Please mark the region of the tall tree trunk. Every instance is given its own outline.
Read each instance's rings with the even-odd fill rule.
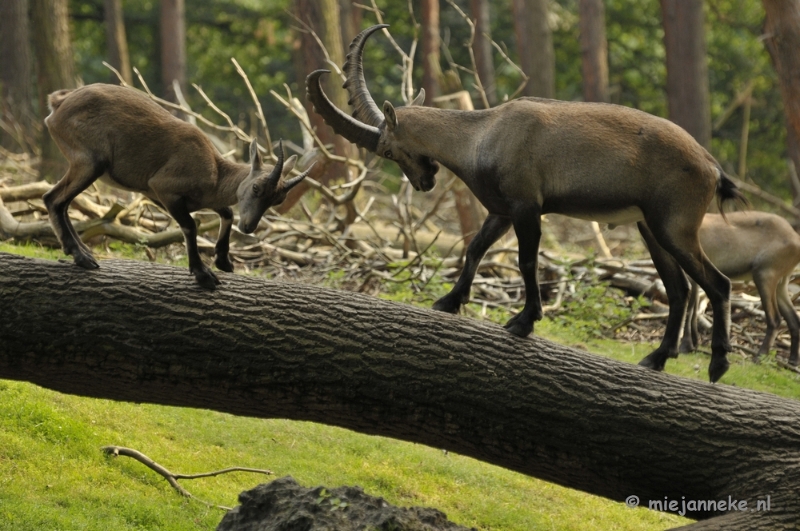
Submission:
[[[47,96],[56,90],[75,87],[74,60],[70,37],[67,0],[31,0],[31,16],[34,46],[37,66],[38,99],[41,119],[48,115]],[[64,174],[69,165],[45,128],[42,135],[40,177],[50,182],[57,182]]]
[[[580,0],[579,4],[580,22],[580,41],[582,57],[583,90],[584,100],[591,102],[609,102],[607,44],[605,26],[605,13],[603,0]]]
[[[800,0],[762,0],[766,14],[764,26],[765,43],[779,78],[787,125],[787,151],[795,166],[796,170],[800,173],[800,53]]]
[[[240,415],[313,421],[443,448],[530,475],[619,501],[635,496],[642,507],[667,500],[666,510],[681,511],[683,501],[725,501],[721,511],[689,510],[689,517],[710,518],[687,529],[763,530],[795,530],[800,519],[800,457],[800,420],[797,402],[724,384],[711,384],[669,375],[563,347],[539,338],[518,339],[496,325],[348,292],[227,274],[220,288],[212,293],[193,287],[183,268],[129,261],[102,261],[100,269],[90,272],[65,263],[32,259],[0,253],[0,298],[15,303],[0,305],[0,377],[32,382],[62,392],[112,399],[211,409]],[[757,510],[756,502],[769,496],[769,511]],[[735,498],[737,511],[727,508]]]
[[[29,0],[3,0],[0,4],[0,98],[0,111],[6,116],[11,115],[20,128],[16,134],[10,135],[5,132],[0,132],[0,141],[4,147],[15,149],[25,148],[32,133],[31,127],[33,119],[30,36],[28,18]]]
[[[470,0],[470,9],[471,17],[475,24],[475,36],[473,44],[473,52],[476,64],[477,74],[480,78],[488,103],[492,106],[497,105],[496,83],[491,40],[490,35],[490,5],[488,0]]]
[[[106,27],[107,54],[109,63],[120,72],[125,82],[132,84],[132,72],[129,57],[122,4],[122,0],[105,0],[105,11],[104,15]],[[112,74],[111,79],[113,84],[118,82],[116,75]]]
[[[433,99],[441,95],[439,79],[442,74],[440,64],[440,26],[439,19],[440,9],[439,0],[421,0],[420,4],[422,33],[421,39],[423,74],[422,86],[426,93],[426,105],[433,106]]]
[[[162,81],[164,98],[170,101],[177,102],[172,81],[177,80],[181,90],[185,94],[186,82],[186,64],[185,11],[184,0],[161,0],[161,6],[160,21]]]
[[[687,130],[703,147],[710,148],[711,130],[708,71],[707,65],[703,5],[703,0],[661,0],[667,68],[667,87],[668,109],[670,120]]]
[[[513,0],[514,20],[518,51],[522,70],[530,77],[523,91],[523,95],[550,98],[555,96],[555,57],[551,30],[548,22],[549,0]]]

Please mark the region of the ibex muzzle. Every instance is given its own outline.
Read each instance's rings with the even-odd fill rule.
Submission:
[[[668,121],[640,111],[615,105],[570,102],[524,97],[487,110],[467,111],[437,109],[421,106],[424,92],[409,106],[396,109],[387,101],[380,110],[367,90],[362,67],[363,48],[367,38],[386,24],[366,29],[353,40],[344,69],[353,117],[332,105],[319,84],[324,70],[315,71],[306,78],[307,94],[315,109],[338,134],[379,155],[397,162],[417,191],[432,189],[438,162],[460,177],[490,213],[468,248],[463,273],[450,293],[433,304],[435,309],[454,313],[467,301],[478,264],[488,248],[513,226],[519,242],[519,263],[528,296],[523,310],[505,325],[510,332],[523,338],[533,331],[533,323],[543,317],[537,278],[537,263],[542,214],[555,213],[616,224],[637,222],[670,298],[670,312],[662,344],[640,364],[661,371],[668,357],[676,355],[689,288],[682,268],[707,291],[714,307],[713,357],[709,369],[710,381],[717,381],[728,368],[730,313],[730,281],[709,262],[700,248],[697,232],[707,208],[716,193],[719,201],[743,197],[712,156],[681,128]]]
[[[229,205],[239,204],[241,220],[239,226],[243,232],[253,232],[266,209],[283,201],[287,192],[307,175],[307,171],[291,179],[285,179],[297,160],[295,155],[285,162],[281,145],[276,166],[263,165],[255,139],[250,146],[251,164],[239,164],[224,160],[200,129],[175,117],[137,90],[113,85],[93,84],[74,90],[61,90],[49,95],[50,115],[44,120],[50,133],[70,164],[67,173],[44,197],[52,225],[65,253],[73,256],[76,265],[89,269],[99,267],[89,249],[79,238],[67,216],[67,209],[71,201],[100,176],[115,186],[141,193],[165,208],[181,227],[185,237],[190,271],[201,286],[212,290],[219,282],[217,276],[202,262],[197,248],[195,223],[189,213],[204,208],[215,210],[222,219],[214,264],[222,271],[233,272],[228,254],[233,212]]]

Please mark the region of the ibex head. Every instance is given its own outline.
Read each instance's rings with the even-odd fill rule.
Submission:
[[[286,178],[294,167],[298,157],[294,155],[284,162],[284,153],[281,142],[278,149],[278,159],[274,167],[270,170],[264,169],[262,159],[255,139],[251,142],[250,149],[251,170],[250,174],[239,186],[237,191],[240,219],[239,228],[243,233],[250,234],[255,230],[261,217],[268,208],[280,204],[285,200],[287,193],[307,176],[311,168],[291,179]]]
[[[349,102],[355,109],[351,117],[333,105],[321,88],[320,77],[329,70],[317,70],[308,75],[306,82],[307,94],[315,109],[336,132],[350,141],[398,164],[416,190],[428,191],[435,186],[435,175],[439,168],[438,163],[429,157],[420,154],[416,145],[417,139],[407,131],[391,103],[386,101],[381,112],[367,90],[362,67],[363,48],[366,40],[373,32],[388,26],[384,24],[374,26],[363,31],[352,41],[343,70],[347,76],[343,87],[347,89],[350,97]],[[423,89],[410,105],[421,105],[424,101],[425,93]]]

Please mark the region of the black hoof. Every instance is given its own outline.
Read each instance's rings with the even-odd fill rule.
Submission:
[[[712,355],[712,359],[708,369],[709,377],[710,382],[714,383],[718,381],[727,371],[729,369],[730,365],[726,357],[713,357]]]
[[[503,327],[512,334],[519,337],[528,337],[533,331],[533,322],[525,317],[523,313],[520,313],[509,320],[508,323]]]
[[[99,268],[98,264],[91,254],[79,253],[74,254],[74,263],[82,268],[91,270]]]
[[[215,260],[215,265],[218,269],[222,271],[231,273],[234,271],[234,267],[227,255],[224,256],[218,255]]]
[[[639,362],[639,365],[656,371],[663,371],[665,366],[666,360],[666,356],[658,351],[654,351]]]
[[[453,314],[457,314],[459,310],[461,305],[460,300],[456,297],[450,297],[448,294],[435,302],[431,308],[435,310]]]
[[[202,270],[196,270],[192,272],[194,274],[196,282],[202,287],[209,290],[214,290],[217,285],[221,284],[220,280],[217,277],[210,269],[204,267]]]

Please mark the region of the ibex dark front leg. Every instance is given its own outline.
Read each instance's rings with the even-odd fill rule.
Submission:
[[[171,199],[162,198],[162,202],[172,216],[180,226],[184,234],[190,271],[194,275],[197,282],[203,287],[207,289],[213,290],[220,282],[214,273],[203,263],[198,251],[197,242],[197,230],[195,222],[191,216],[185,201],[182,197]]]
[[[75,264],[86,269],[94,269],[99,267],[90,250],[81,240],[71,223],[68,216],[68,207],[72,200],[95,181],[105,171],[92,163],[75,160],[70,163],[70,167],[65,175],[51,190],[44,194],[43,199],[47,208],[51,224],[65,254],[73,256]]]
[[[519,266],[524,281],[526,293],[526,301],[523,310],[511,319],[505,326],[512,334],[522,337],[528,336],[533,330],[534,322],[541,320],[543,316],[540,292],[538,282],[538,252],[541,235],[541,212],[538,206],[524,208],[514,214],[513,223],[519,246]]]
[[[434,303],[433,309],[450,313],[457,313],[461,305],[468,303],[472,283],[481,260],[487,251],[511,226],[511,218],[497,215],[489,214],[482,226],[467,248],[465,264],[460,277],[456,284],[449,293]]]
[[[229,258],[229,248],[230,236],[233,219],[233,212],[230,207],[227,207],[216,210],[220,218],[220,226],[218,238],[215,248],[215,266],[219,269],[226,272],[233,272],[234,268]]]

